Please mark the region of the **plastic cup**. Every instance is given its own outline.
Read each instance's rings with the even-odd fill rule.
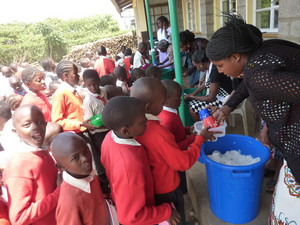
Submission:
[[[103,125],[102,116],[101,114],[97,115],[96,115],[90,118],[90,121],[92,125],[99,127]]]
[[[215,138],[222,137],[226,135],[226,130],[227,124],[224,120],[224,125],[220,125],[220,126],[215,128],[211,128],[207,131],[219,131],[223,133],[214,134],[214,136]],[[197,133],[198,134],[199,134],[201,130],[205,128],[202,121],[197,121],[199,122],[194,123],[194,129]]]
[[[223,133],[214,134],[214,138],[215,136],[216,138],[225,136],[226,132],[227,123],[224,121],[224,125],[220,125],[219,127],[211,128],[210,127],[209,131],[219,131]]]

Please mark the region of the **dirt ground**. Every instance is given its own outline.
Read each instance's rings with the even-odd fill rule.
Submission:
[[[200,225],[200,224],[195,214],[195,211],[194,211],[190,197],[187,192],[187,194],[184,195],[185,207],[186,221],[195,223],[195,225]]]

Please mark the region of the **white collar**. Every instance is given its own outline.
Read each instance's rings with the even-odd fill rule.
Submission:
[[[116,143],[121,144],[135,146],[141,146],[141,144],[137,142],[134,138],[129,139],[125,139],[117,137],[117,136],[114,132],[113,130],[111,133],[112,140],[113,139]]]
[[[63,171],[63,180],[69,184],[87,193],[91,193],[90,182],[94,180],[95,171],[93,170],[91,174],[87,177],[80,179],[74,177],[69,174],[65,171]]]
[[[146,113],[145,115],[148,120],[156,120],[161,122],[160,118],[158,116],[154,116],[153,114]]]
[[[98,96],[103,98],[104,96],[104,94],[102,90],[101,89],[100,87],[100,94],[95,94],[91,92],[87,89],[88,93],[92,96],[96,98],[97,96],[98,98]]]
[[[101,55],[100,58],[104,59],[102,58],[109,58],[106,56]]]
[[[61,86],[65,89],[70,90],[68,91],[72,92],[76,91],[76,87],[74,87],[67,83],[63,81],[61,84]]]
[[[163,110],[174,113],[175,113],[177,116],[178,112],[176,109],[165,106],[163,106]]]
[[[208,74],[210,74],[212,69],[213,63],[210,63],[209,67]]]

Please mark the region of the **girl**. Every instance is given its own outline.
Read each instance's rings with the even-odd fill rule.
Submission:
[[[232,91],[232,82],[230,78],[226,76],[222,73],[218,73],[217,69],[209,60],[206,56],[205,50],[199,50],[201,51],[196,51],[192,58],[193,65],[200,71],[206,73],[205,77],[205,81],[197,89],[197,90],[190,94],[184,96],[184,100],[189,100],[189,104],[190,112],[194,121],[200,121],[199,115],[199,111],[203,109],[209,105],[222,106],[229,95]],[[208,94],[205,96],[197,96],[197,94],[201,92],[208,87]]]
[[[41,71],[34,67],[29,67],[22,71],[21,76],[23,82],[26,86],[28,88],[28,92],[24,97],[22,102],[21,105],[31,104],[35,105],[39,108],[40,108],[43,113],[45,117],[46,122],[51,122],[51,110],[52,108],[49,102],[46,97],[41,91],[43,91],[47,88],[45,83],[43,73],[42,75]]]
[[[157,19],[157,25],[158,29],[157,32],[157,37],[158,41],[165,40],[169,42],[170,43],[172,42],[171,31],[171,29],[169,21],[165,16],[162,16]]]
[[[282,40],[274,40],[262,41],[262,34],[259,29],[250,24],[246,24],[241,18],[231,15],[230,14],[229,21],[226,25],[215,32],[210,41],[207,47],[207,57],[217,66],[218,70],[232,77],[236,77],[242,74],[244,79],[235,92],[225,105],[220,109],[216,111],[213,115],[218,121],[222,122],[245,98],[249,97],[254,109],[258,114],[266,123],[263,135],[265,136],[263,144],[269,145],[271,144],[283,153],[285,161],[281,169],[276,188],[274,192],[272,210],[270,217],[269,224],[300,224],[300,215],[299,213],[300,201],[300,93],[299,89],[300,85],[300,46],[294,43]]]

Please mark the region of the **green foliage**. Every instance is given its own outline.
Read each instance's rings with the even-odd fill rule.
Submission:
[[[0,64],[9,65],[10,63],[15,61],[20,62],[26,61],[31,63],[35,62],[39,62],[46,57],[51,57],[56,61],[60,61],[63,56],[67,54],[71,46],[83,44],[101,39],[118,35],[125,32],[120,30],[117,21],[113,19],[111,15],[96,15],[79,19],[71,19],[66,21],[55,18],[50,18],[38,23],[28,23],[16,22],[5,24],[0,24]]]

